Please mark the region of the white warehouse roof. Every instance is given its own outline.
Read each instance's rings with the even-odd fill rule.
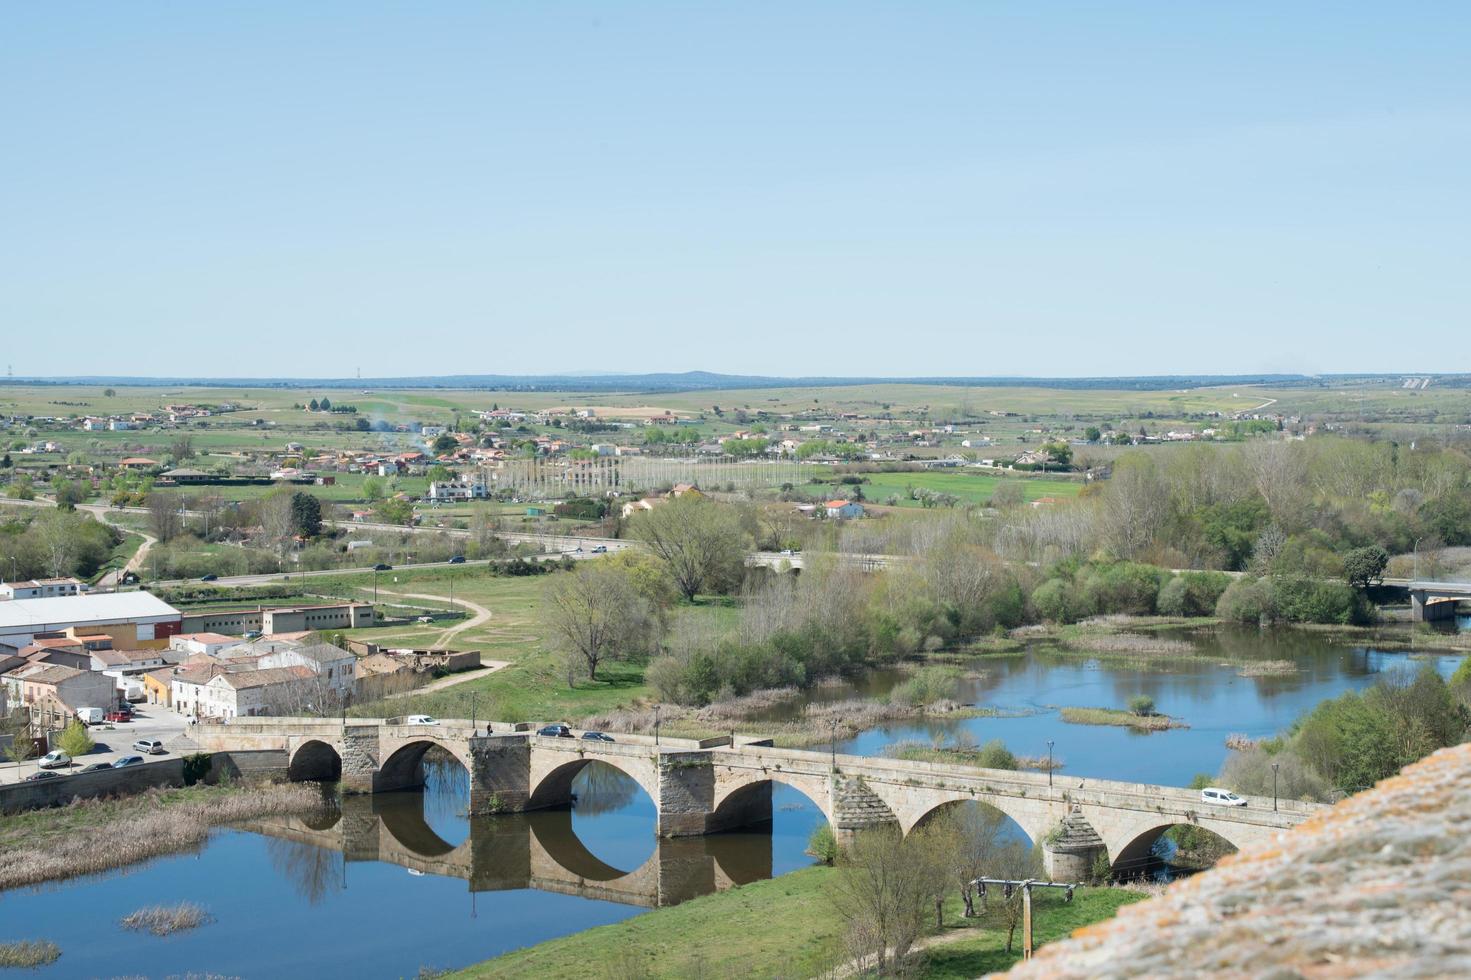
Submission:
[[[0,602],[0,635],[19,632],[31,633],[63,630],[69,627],[128,622],[156,623],[179,619],[180,612],[149,592],[103,593],[30,599],[19,599]]]

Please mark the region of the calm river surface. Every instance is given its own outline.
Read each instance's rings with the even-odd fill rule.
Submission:
[[[58,963],[29,975],[57,977],[169,976],[192,973],[247,977],[411,977],[422,969],[463,966],[508,950],[633,916],[657,902],[669,904],[722,887],[785,873],[811,862],[802,851],[821,814],[807,798],[781,785],[774,786],[772,829],[693,840],[655,842],[653,804],[631,780],[597,763],[578,776],[574,811],[466,819],[467,779],[458,765],[430,764],[426,791],[344,800],[332,815],[306,823],[295,819],[217,832],[199,853],[159,859],[114,872],[0,894],[0,941],[50,938],[64,951]],[[1295,633],[1263,634],[1251,631],[1200,640],[1203,655],[1293,660],[1300,673],[1284,677],[1242,678],[1235,668],[1206,661],[1172,673],[1146,673],[1038,651],[984,662],[985,677],[965,682],[961,700],[1005,710],[1009,716],[878,729],[839,746],[842,751],[877,755],[890,741],[952,736],[962,728],[981,741],[999,737],[1020,755],[1046,755],[1048,738],[1064,765],[1059,774],[1184,785],[1197,773],[1219,770],[1227,734],[1272,735],[1324,698],[1367,686],[1381,670],[1428,663],[1448,676],[1460,655],[1415,658]],[[1158,710],[1183,719],[1191,728],[1152,734],[1062,723],[1056,711],[1061,706],[1121,707],[1139,692],[1154,696]],[[195,931],[162,938],[122,930],[117,921],[143,905],[195,901],[210,910],[215,921]],[[887,692],[899,675],[879,672],[846,689],[823,689],[817,697],[832,699]]]

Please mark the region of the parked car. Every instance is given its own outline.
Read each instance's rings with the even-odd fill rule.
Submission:
[[[133,744],[133,749],[138,752],[148,755],[167,754],[161,741],[157,739],[145,739],[136,740]]]
[[[85,725],[91,726],[103,723],[106,719],[107,712],[104,709],[96,707],[80,707],[76,709],[76,718]]]
[[[466,560],[463,555],[456,555],[449,558],[449,563],[457,565],[460,564],[464,564]]]
[[[102,762],[96,762],[88,765],[79,770],[79,774],[108,770],[114,767],[112,763]]]
[[[552,737],[573,738],[574,737],[569,727],[564,724],[552,724],[544,727],[538,730],[537,735],[548,737]]]
[[[142,756],[133,755],[121,757],[112,763],[112,768],[124,768],[144,764],[145,760]]]
[[[131,722],[133,715],[131,710],[117,709],[110,709],[105,716],[105,720],[109,722]]]
[[[24,778],[25,782],[39,781],[57,779],[63,778],[63,774],[52,771],[46,770],[29,775]]]
[[[595,731],[586,731],[581,735],[581,739],[604,742],[615,742],[614,738],[604,733]]]
[[[120,583],[124,585],[134,585],[139,583],[140,578],[135,572],[127,572],[121,576]]]
[[[392,565],[380,562],[373,566],[374,571],[382,572],[392,570]]]
[[[605,554],[608,550],[606,546],[600,545],[593,548],[592,551],[593,554]]]
[[[43,769],[49,769],[70,766],[72,763],[72,758],[66,753],[60,750],[54,750],[45,754],[38,762],[39,767]]]
[[[206,583],[214,582],[218,580],[218,575],[213,573],[204,575],[200,579],[201,582]]]
[[[432,716],[426,715],[410,715],[405,720],[405,724],[410,725],[423,725],[434,726],[439,724],[438,720]]]
[[[1247,805],[1247,800],[1228,790],[1222,788],[1208,787],[1201,790],[1201,803],[1226,806],[1238,806],[1243,807]]]

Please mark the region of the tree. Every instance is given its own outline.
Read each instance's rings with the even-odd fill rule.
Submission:
[[[362,486],[362,493],[364,498],[367,502],[372,503],[382,499],[384,495],[384,486],[381,477],[369,476],[364,479]]]
[[[171,495],[159,492],[155,492],[148,495],[145,501],[145,506],[148,511],[148,524],[150,532],[161,542],[167,542],[179,535],[182,522],[178,500]]]
[[[115,397],[116,393],[115,389],[111,388],[106,388],[103,393],[105,397]]]
[[[58,510],[75,510],[76,504],[83,502],[87,495],[82,485],[77,481],[69,480],[59,476],[53,479],[51,483]]]
[[[432,449],[436,455],[444,455],[454,450],[458,446],[458,442],[448,433],[442,433],[433,440]]]
[[[187,435],[182,435],[172,441],[170,445],[170,455],[177,463],[193,458],[196,454],[192,444],[192,438]]]
[[[68,755],[74,758],[78,758],[91,752],[95,745],[89,734],[85,725],[78,719],[74,719],[63,732],[59,739],[59,748]]]
[[[310,400],[307,406],[307,411],[315,413],[319,411],[320,407],[319,402],[314,398]]]
[[[318,404],[320,411],[327,412],[331,411],[333,405],[327,397],[323,397]]]
[[[1133,714],[1139,716],[1149,716],[1155,714],[1155,700],[1147,694],[1137,694],[1129,698],[1129,711]]]
[[[557,577],[547,590],[546,624],[573,664],[585,669],[589,679],[596,680],[596,671],[603,662],[649,652],[653,645],[657,621],[647,600],[635,589],[629,576],[622,570],[598,563],[582,563],[572,574]]]
[[[74,511],[65,513],[53,513],[37,521],[35,526],[42,551],[42,560],[47,574],[53,577],[64,577],[73,573],[77,565],[80,533],[82,520]]]
[[[1389,562],[1389,555],[1385,549],[1376,545],[1352,549],[1343,559],[1344,576],[1348,584],[1354,588],[1365,589],[1372,585],[1382,584],[1383,574]]]
[[[395,497],[380,502],[375,509],[375,515],[382,523],[396,524],[408,526],[412,523],[414,514],[412,505],[409,501]]]
[[[966,803],[952,808],[939,818],[949,822],[953,845],[950,855],[951,881],[959,885],[964,906],[963,917],[972,918],[978,915],[975,905],[976,890],[972,883],[978,878],[993,875],[997,856],[1005,844],[1007,817],[994,807],[978,803]]]
[[[292,494],[291,501],[292,522],[296,533],[308,538],[318,536],[322,529],[322,513],[320,501],[313,494],[298,491]]]
[[[1020,840],[1013,840],[998,848],[991,865],[994,870],[988,872],[987,877],[1021,881],[1044,878],[1040,850]],[[1010,895],[1001,894],[1000,910],[1002,921],[1007,930],[1006,953],[1012,954],[1016,929],[1021,923],[1025,910],[1024,888],[1013,888]]]
[[[724,588],[738,582],[743,570],[746,542],[739,516],[734,509],[692,494],[669,499],[662,505],[636,516],[632,523],[633,536],[645,542],[649,548],[666,566],[680,593],[689,601],[707,587]]]
[[[1091,443],[1098,443],[1102,438],[1101,430],[1095,426],[1090,426],[1085,429],[1084,438]]]
[[[284,555],[291,543],[295,530],[295,516],[293,506],[294,491],[288,486],[280,486],[259,502],[257,513],[265,542],[280,555]]]
[[[840,855],[839,870],[828,896],[846,924],[846,937],[851,955],[863,963],[871,961],[881,976],[900,972],[923,928],[923,923],[932,904],[936,879],[949,880],[937,846],[941,836],[933,827],[919,826],[906,837],[896,825],[884,825],[859,831],[850,847]]]

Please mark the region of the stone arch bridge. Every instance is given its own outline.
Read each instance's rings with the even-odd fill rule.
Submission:
[[[770,821],[772,784],[785,783],[809,797],[824,814],[841,842],[864,828],[889,825],[906,832],[950,804],[978,801],[999,809],[1044,849],[1053,878],[1075,880],[1084,876],[1101,850],[1115,869],[1134,867],[1168,826],[1192,825],[1211,831],[1238,849],[1263,841],[1326,808],[1318,804],[1250,797],[1245,808],[1204,805],[1197,790],[1036,773],[775,748],[766,739],[724,736],[700,741],[615,733],[613,742],[537,736],[531,724],[444,722],[431,726],[403,724],[399,719],[346,719],[244,718],[191,731],[190,738],[206,751],[268,751],[284,753],[287,771],[293,779],[340,778],[345,791],[374,794],[413,788],[423,781],[419,763],[433,746],[448,752],[464,766],[470,777],[470,812],[475,815],[528,812],[569,806],[575,775],[592,761],[604,762],[638,782],[656,806],[658,836],[671,838],[707,835]]]

